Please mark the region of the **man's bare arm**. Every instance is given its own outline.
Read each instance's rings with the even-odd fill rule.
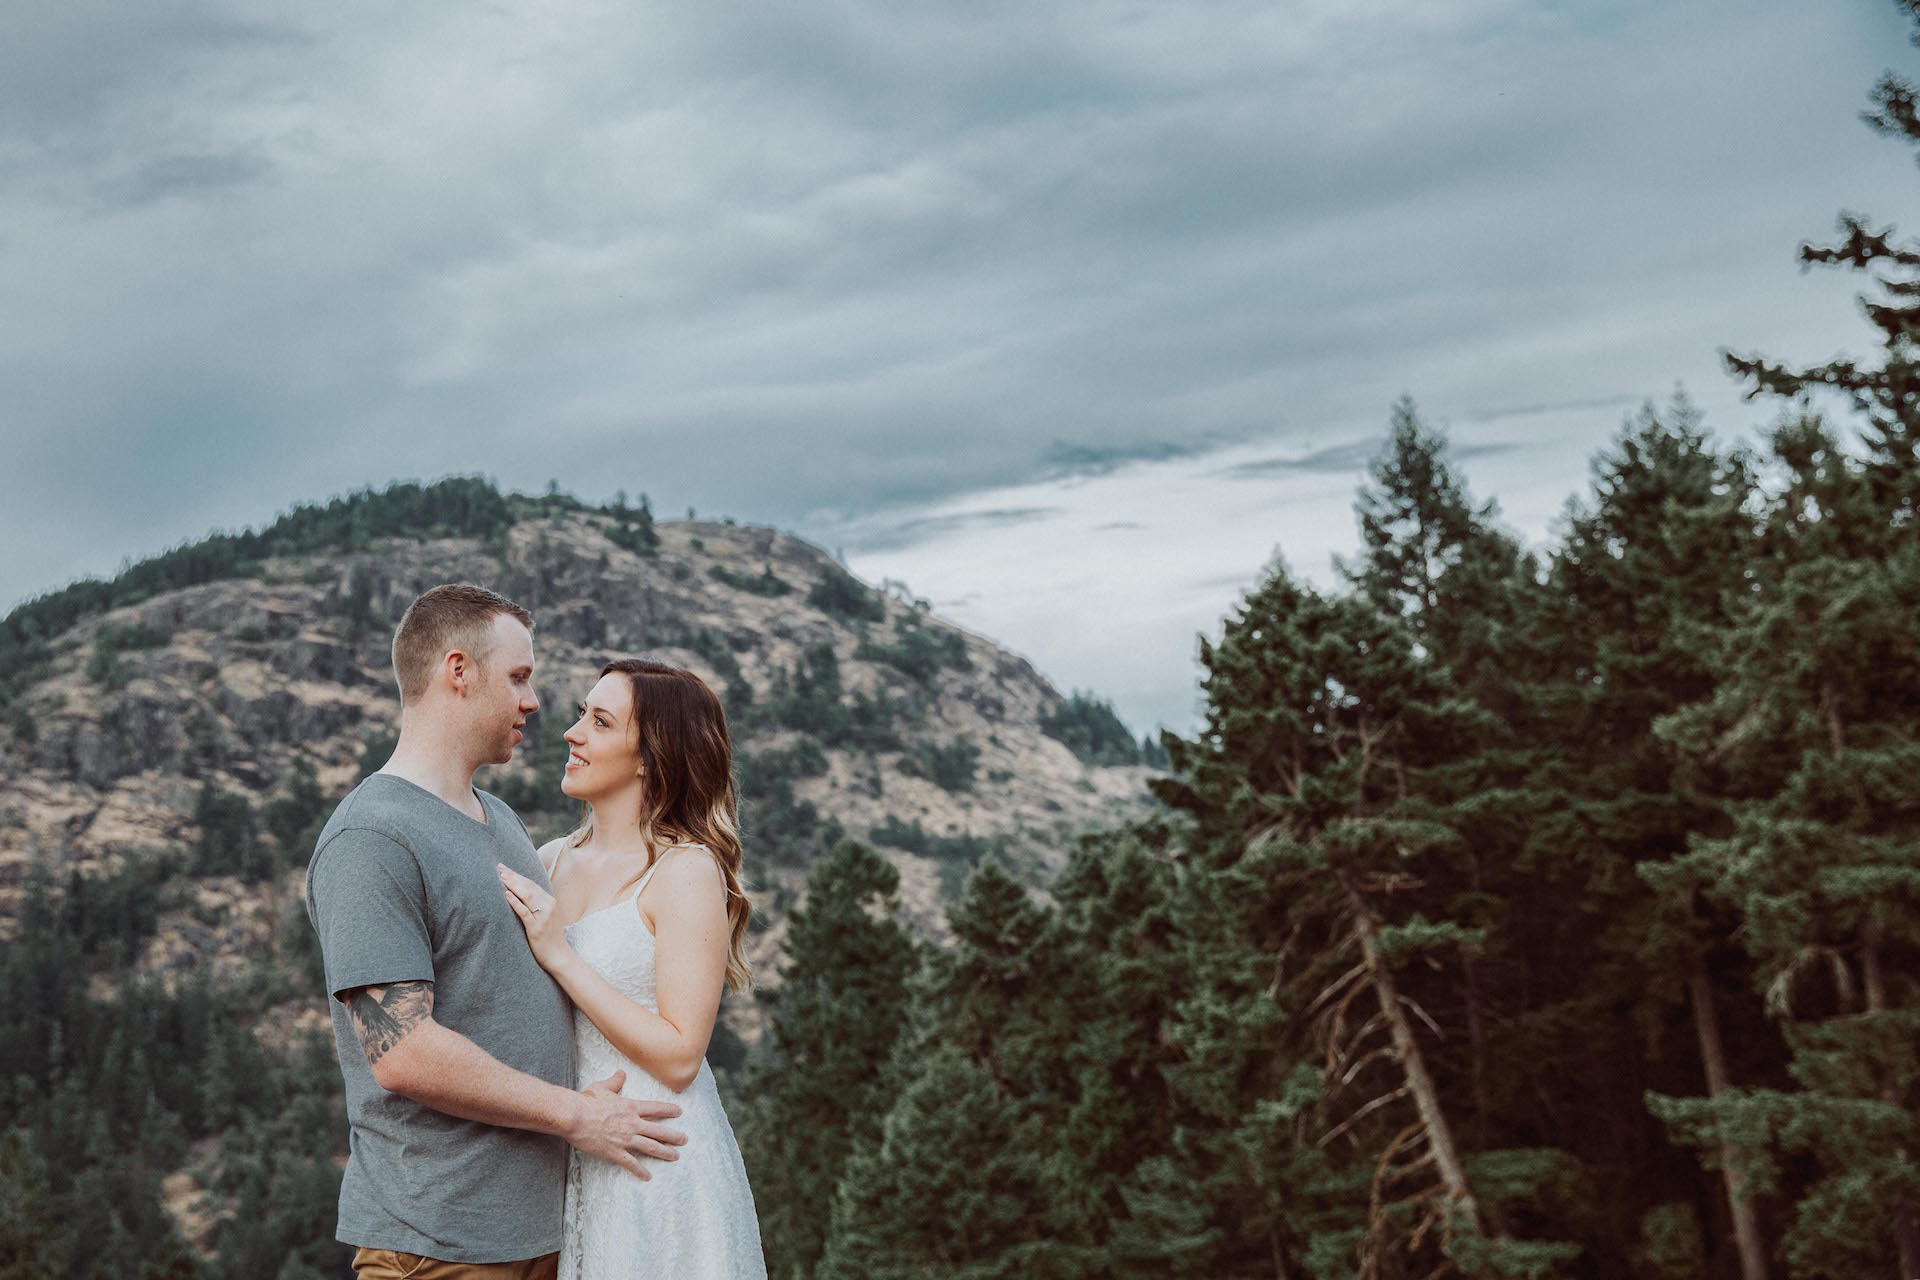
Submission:
[[[414,1027],[431,1018],[433,1006],[433,988],[430,982],[414,981],[383,987],[358,988],[347,995],[345,1003],[370,1066],[379,1078],[378,1064]]]
[[[575,1093],[508,1067],[463,1036],[432,1020],[433,984],[421,981],[353,989],[342,996],[377,1084],[441,1112],[484,1123],[558,1135],[584,1153],[624,1166],[642,1178],[648,1177],[639,1156],[673,1161],[684,1136],[657,1123],[680,1113],[673,1105],[619,1098],[623,1073]]]

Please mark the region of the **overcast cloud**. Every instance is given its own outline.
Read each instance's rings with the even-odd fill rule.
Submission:
[[[843,549],[856,570],[898,576],[1037,662],[1061,684],[1110,691],[1137,725],[1191,720],[1193,632],[1214,626],[1275,547],[1309,573],[1353,539],[1346,509],[1366,454],[1402,391],[1461,436],[1468,475],[1535,538],[1629,408],[1683,383],[1728,434],[1765,420],[1719,374],[1719,346],[1819,358],[1866,340],[1845,279],[1797,274],[1792,251],[1847,206],[1910,224],[1915,166],[1856,119],[1878,72],[1915,61],[1893,4],[1433,2],[704,5],[543,3],[410,9],[356,2],[276,11],[212,0],[30,2],[11,11],[0,51],[0,604],[215,528],[262,522],[291,503],[399,478],[479,471],[512,488],[648,492],[664,514],[692,507],[786,527]]]

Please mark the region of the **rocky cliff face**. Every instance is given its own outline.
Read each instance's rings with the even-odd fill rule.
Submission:
[[[852,582],[819,548],[764,528],[693,521],[660,524],[652,547],[606,511],[563,507],[520,518],[492,538],[378,538],[361,548],[264,559],[242,576],[177,589],[81,621],[50,641],[43,673],[13,700],[0,743],[0,929],[11,931],[27,869],[38,859],[61,877],[172,856],[183,871],[137,966],[148,973],[237,975],[286,949],[287,931],[307,928],[298,908],[312,803],[321,811],[385,756],[399,717],[387,653],[392,624],[415,593],[443,580],[490,584],[536,612],[537,684],[547,711],[521,758],[478,779],[519,806],[537,839],[568,829],[576,817],[556,790],[565,751],[557,737],[606,658],[645,652],[695,668],[726,696],[743,780],[749,880],[761,922],[751,937],[757,971],[770,977],[812,857],[841,833],[873,842],[901,869],[906,914],[937,937],[943,904],[973,862],[990,850],[1037,886],[1063,861],[1076,832],[1124,819],[1146,803],[1142,767],[1090,767],[1040,729],[1061,696],[1024,661],[930,615],[908,598]],[[303,1024],[324,1016],[318,1003],[291,1001],[279,1017]],[[728,1015],[747,1039],[755,1033],[748,1001]],[[245,868],[219,841],[246,845]]]

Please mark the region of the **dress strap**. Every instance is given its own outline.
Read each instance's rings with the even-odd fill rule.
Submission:
[[[680,849],[700,849],[705,851],[705,846],[696,842],[685,842],[664,848],[643,875],[634,890],[631,899],[636,901],[654,874],[673,852]]]

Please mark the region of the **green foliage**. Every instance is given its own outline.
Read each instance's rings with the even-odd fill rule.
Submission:
[[[95,638],[93,650],[85,671],[87,678],[104,689],[111,691],[124,687],[130,676],[119,660],[119,654],[125,651],[158,648],[171,642],[171,633],[165,630],[136,623],[125,625],[107,625],[100,628]]]
[[[12,1127],[0,1144],[0,1268],[6,1275],[191,1277],[203,1274],[160,1202],[159,1178],[185,1161],[190,1141],[215,1150],[218,1188],[236,1189],[249,1151],[274,1151],[277,1164],[304,1177],[278,1179],[223,1230],[210,1274],[217,1277],[276,1273],[293,1253],[323,1273],[340,1274],[348,1252],[331,1239],[344,1135],[337,1108],[338,1079],[327,1043],[316,1041],[287,1066],[264,1052],[246,1027],[264,1006],[247,1003],[242,987],[216,988],[200,977],[165,985],[127,977],[127,966],[177,877],[178,862],[163,855],[106,876],[72,876],[57,894],[43,866],[32,868],[23,887],[18,935],[0,942],[0,980],[11,995],[0,1007],[0,1098]],[[96,980],[117,978],[104,998],[90,992]],[[262,1000],[282,998],[271,983],[256,987]]]
[[[885,619],[885,606],[880,596],[838,565],[830,564],[824,568],[822,576],[809,591],[806,598],[809,605],[843,622],[879,622]]]
[[[822,818],[813,803],[797,799],[792,784],[797,780],[825,775],[829,762],[817,741],[801,734],[786,747],[739,753],[736,758],[744,845],[755,859],[788,866],[806,866],[837,845],[844,833],[837,821]]]
[[[127,857],[118,869],[86,874],[76,868],[69,872],[55,911],[60,935],[73,944],[78,959],[118,968],[131,966],[156,927],[160,912],[175,904],[181,859],[169,851],[146,851]]]
[[[1654,1280],[1688,1280],[1706,1273],[1704,1244],[1698,1215],[1690,1204],[1668,1203],[1650,1208],[1641,1219],[1639,1242],[1634,1252],[1636,1273]]]
[[[225,792],[210,778],[204,781],[196,803],[194,821],[201,831],[193,846],[193,869],[197,875],[233,875],[251,881],[264,879],[277,869],[271,852],[261,845],[252,804],[244,793]],[[309,850],[301,850],[301,861]]]
[[[297,757],[291,768],[284,790],[270,799],[264,807],[262,817],[266,831],[273,836],[284,861],[290,864],[304,862],[310,854],[334,804],[321,790],[311,763],[304,757]]]
[[[1044,1192],[1039,1115],[1026,1115],[1003,1095],[986,1070],[950,1046],[937,1046],[889,1111],[882,1141],[851,1156],[836,1193],[830,1239],[816,1275],[821,1280],[910,1280],[931,1274],[955,1277],[1016,1277],[1059,1274],[1040,1260],[1061,1247],[1044,1236],[1045,1219],[1032,1213]]]
[[[351,641],[356,641],[367,634],[384,626],[385,619],[377,616],[373,608],[372,599],[375,584],[373,571],[365,561],[356,561],[349,570],[345,589],[333,603],[335,609],[344,621],[346,637]]]
[[[625,491],[621,489],[607,509],[614,519],[606,531],[608,538],[618,546],[647,557],[656,556],[660,542],[647,495],[642,492],[638,508],[629,508]]]
[[[895,815],[889,813],[883,823],[869,828],[869,838],[875,843],[943,861],[959,862],[970,866],[995,849],[998,842],[971,835],[939,835],[926,831],[918,819],[906,824]]]
[[[1131,733],[1109,702],[1089,692],[1074,691],[1068,698],[1043,711],[1040,720],[1041,731],[1066,745],[1079,760],[1090,765],[1131,765],[1143,762],[1143,746],[1132,738]],[[1164,752],[1159,759],[1164,764]]]
[[[772,1274],[811,1276],[822,1254],[835,1190],[851,1150],[874,1137],[898,1087],[886,1065],[907,1024],[908,984],[919,964],[914,941],[891,913],[899,876],[887,863],[864,846],[847,841],[818,863],[809,878],[806,901],[789,916],[788,958],[777,985],[759,994],[767,1015],[768,1056],[751,1067],[743,1095],[748,1105],[737,1117]]]
[[[684,634],[678,641],[706,662],[725,684],[721,692],[723,705],[730,723],[738,729],[749,725],[754,715],[755,692],[752,684],[745,676],[736,655],[734,638],[714,628],[698,627]]]
[[[356,783],[379,771],[391,757],[398,744],[398,731],[372,730],[363,736],[357,760],[357,772]]]
[[[943,669],[970,670],[971,666],[963,636],[956,630],[926,625],[916,613],[895,617],[892,641],[878,642],[863,630],[855,652],[856,657],[890,666],[922,686],[932,686]]]
[[[763,597],[776,598],[790,594],[794,589],[791,584],[775,575],[769,563],[759,575],[744,574],[719,565],[710,566],[709,571],[710,578],[736,590]]]
[[[775,667],[762,713],[771,725],[802,731],[828,747],[866,751],[881,751],[899,748],[899,736],[894,726],[901,710],[883,693],[847,695],[844,690],[837,656],[831,643],[824,641],[808,646],[792,669]]]
[[[58,1280],[68,1274],[72,1242],[60,1223],[46,1164],[32,1147],[29,1133],[19,1129],[10,1129],[0,1136],[0,1276],[8,1280]]]
[[[507,501],[487,480],[462,476],[426,485],[398,483],[377,491],[367,489],[321,504],[297,506],[260,531],[215,534],[136,563],[110,580],[84,579],[21,604],[0,621],[0,706],[5,706],[46,671],[50,641],[87,618],[173,590],[256,573],[265,558],[328,551],[364,551],[376,538],[465,536],[490,539],[513,524]]]
[[[942,745],[924,741],[911,744],[901,752],[899,770],[906,775],[926,778],[947,791],[954,793],[970,792],[973,788],[980,753],[978,747],[965,737],[958,737],[949,743]]]

